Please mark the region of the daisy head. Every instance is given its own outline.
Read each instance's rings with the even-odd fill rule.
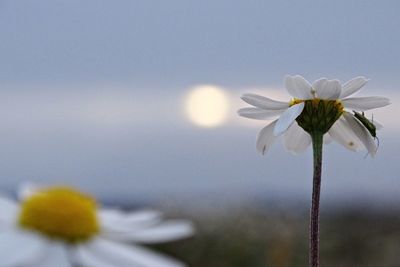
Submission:
[[[317,80],[311,84],[300,75],[291,76],[287,75],[284,81],[285,86],[292,99],[286,102],[277,101],[269,98],[253,94],[243,94],[242,99],[253,107],[238,110],[239,115],[247,118],[263,120],[274,120],[261,130],[257,138],[257,150],[264,154],[269,148],[278,136],[284,134],[284,143],[286,148],[295,154],[304,151],[311,143],[311,134],[324,134],[324,141],[328,142],[332,139],[338,142],[347,148],[354,151],[364,148],[374,157],[377,147],[374,141],[376,134],[372,133],[381,126],[377,123],[369,120],[363,115],[364,111],[385,106],[391,103],[387,98],[375,96],[371,97],[349,97],[363,87],[369,81],[364,77],[356,77],[342,85],[338,80],[330,80],[323,78]]]
[[[180,267],[185,265],[164,255],[154,253],[135,244],[150,244],[177,240],[191,236],[194,230],[191,222],[180,220],[164,220],[159,212],[151,210],[145,210],[134,212],[125,212],[115,209],[101,209],[94,198],[75,189],[68,187],[53,187],[41,188],[29,186],[23,188],[19,193],[20,203],[0,196],[0,266],[14,267],[42,266],[79,266],[86,267],[103,266],[107,267],[130,266],[157,267]]]

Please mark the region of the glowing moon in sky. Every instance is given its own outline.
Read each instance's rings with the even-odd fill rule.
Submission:
[[[185,103],[185,107],[186,113],[191,122],[199,126],[206,127],[214,127],[220,125],[226,121],[228,116],[229,103],[228,98],[225,93],[222,89],[216,86],[204,85],[193,88],[189,93],[186,99]]]

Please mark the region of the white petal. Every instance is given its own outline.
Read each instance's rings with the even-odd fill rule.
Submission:
[[[317,97],[323,99],[332,99],[330,100],[338,99],[340,95],[341,91],[341,85],[339,81],[337,80],[328,80],[324,78],[318,80],[313,83],[313,87],[316,92]]]
[[[170,220],[159,224],[159,225],[147,227],[141,228],[143,229],[127,228],[123,229],[117,225],[113,228],[108,228],[104,229],[102,235],[110,239],[121,241],[151,244],[154,243],[159,243],[177,240],[189,237],[194,234],[194,229],[193,224],[187,221],[177,220]]]
[[[383,125],[375,120],[372,120],[372,122],[378,131],[379,130],[383,128]]]
[[[364,145],[367,149],[371,156],[375,156],[375,155],[377,151],[377,147],[372,137],[368,131],[351,113],[345,112],[344,117],[349,124],[353,131]]]
[[[285,109],[289,107],[289,103],[286,102],[276,101],[269,98],[253,94],[244,94],[241,98],[247,103],[256,107],[267,110],[276,110]]]
[[[311,143],[311,139],[310,135],[306,132],[299,126],[298,126],[297,122],[294,122],[289,128],[285,134],[283,139],[286,149],[294,154],[297,154],[303,152]]]
[[[274,135],[277,136],[281,134],[287,130],[290,125],[294,122],[296,118],[300,115],[304,108],[304,102],[294,105],[288,109],[282,114],[278,120],[274,129]]]
[[[350,80],[343,85],[341,95],[340,93],[340,98],[342,99],[349,96],[353,94],[362,88],[368,81],[369,80],[362,76],[358,76],[360,77],[356,77]]]
[[[368,118],[373,125],[375,126],[376,130],[379,130],[383,128],[383,125],[375,120],[373,115],[372,113],[372,118],[370,119]]]
[[[123,212],[117,209],[102,209],[98,211],[98,215],[102,224],[114,224],[115,222],[119,222],[122,218],[124,214]]]
[[[162,217],[162,213],[158,211],[152,210],[141,210],[139,211],[129,212],[125,214],[124,219],[123,219],[127,224],[132,225],[153,225],[153,223],[160,221]]]
[[[48,267],[72,267],[72,265],[69,260],[69,256],[67,253],[67,249],[63,244],[56,242],[52,242],[48,249],[46,255],[43,260],[42,260],[33,266]]]
[[[34,234],[24,231],[16,229],[13,229],[5,232],[0,232],[0,266],[14,267],[25,266],[31,266],[32,262],[36,262],[42,257],[47,250],[48,247],[45,240]]]
[[[14,224],[18,215],[19,208],[15,202],[5,197],[1,196],[0,197],[0,228]]]
[[[384,97],[378,97],[374,96],[376,97],[370,97],[350,98],[344,99],[341,101],[344,107],[350,109],[356,110],[359,111],[363,111],[372,109],[386,106],[390,104],[390,100]]]
[[[117,231],[123,231],[146,227],[158,224],[161,220],[162,216],[161,212],[153,210],[143,210],[132,212],[123,212],[119,210],[113,209],[103,209],[99,211],[100,222],[103,228],[108,229],[113,229]]]
[[[343,117],[340,117],[329,130],[329,134],[334,140],[342,145],[348,149],[355,151],[359,150],[363,148],[363,145],[358,138],[354,133],[350,126],[347,122]]]
[[[325,144],[329,144],[331,143],[333,139],[332,138],[329,134],[330,133],[326,133],[325,135],[324,133],[323,139],[323,143]]]
[[[252,119],[264,120],[268,120],[277,116],[278,116],[284,112],[284,110],[265,110],[258,108],[243,108],[239,110],[238,113],[240,116]]]
[[[113,262],[108,262],[100,256],[102,255],[97,255],[91,251],[84,245],[80,245],[71,250],[71,260],[75,265],[85,267],[116,267]],[[136,265],[132,265],[132,267],[137,267]]]
[[[91,252],[92,256],[104,261],[108,263],[108,262],[114,264],[111,266],[126,267],[134,267],[138,266],[143,267],[181,267],[185,266],[185,265],[168,257],[155,253],[143,248],[133,245],[128,246],[114,242],[99,238],[85,245],[87,251]],[[100,265],[99,267],[104,267]]]
[[[274,134],[273,133],[277,120],[273,121],[273,122],[266,126],[258,133],[256,141],[256,148],[261,154],[265,154],[266,150],[267,152],[276,138]]]
[[[38,193],[38,192],[45,187],[41,186],[40,186],[36,184],[28,182],[24,182],[26,183],[22,183],[18,188],[17,194],[19,200],[24,200],[29,197],[30,197],[34,194]]]
[[[299,75],[292,76],[288,75],[285,78],[284,83],[286,88],[290,95],[291,95],[296,98],[305,100],[308,99],[312,99],[313,97],[312,91],[312,87],[310,83],[301,76]]]

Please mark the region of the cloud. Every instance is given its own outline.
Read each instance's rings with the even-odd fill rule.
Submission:
[[[176,121],[180,115],[179,102],[173,95],[166,94],[161,91],[155,94],[146,94],[144,90],[136,90],[112,86],[106,87],[102,86],[95,88],[64,88],[40,89],[36,88],[8,90],[0,92],[0,98],[2,102],[0,106],[0,122],[3,126],[22,131],[32,131],[50,129],[61,126],[66,129],[72,130],[80,127],[91,128],[94,132],[100,128],[130,128],[148,124],[158,123],[162,125],[169,121]]]

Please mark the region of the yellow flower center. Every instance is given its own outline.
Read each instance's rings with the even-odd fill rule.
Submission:
[[[290,107],[294,105],[299,104],[306,101],[306,100],[294,98],[289,102],[289,105]]]
[[[71,188],[65,187],[53,187],[38,192],[28,198],[22,203],[21,210],[19,217],[19,225],[23,228],[38,232],[45,235],[50,238],[59,239],[71,243],[86,241],[95,235],[99,232],[99,225],[97,217],[97,213],[96,202],[93,198]]]
[[[330,100],[315,98],[307,100],[294,99],[290,102],[290,106],[292,106],[304,102],[305,106],[301,114],[297,118],[296,120],[301,127],[307,132],[311,134],[317,132],[324,134],[328,131],[338,118],[343,114],[344,110],[343,104],[338,100]]]

